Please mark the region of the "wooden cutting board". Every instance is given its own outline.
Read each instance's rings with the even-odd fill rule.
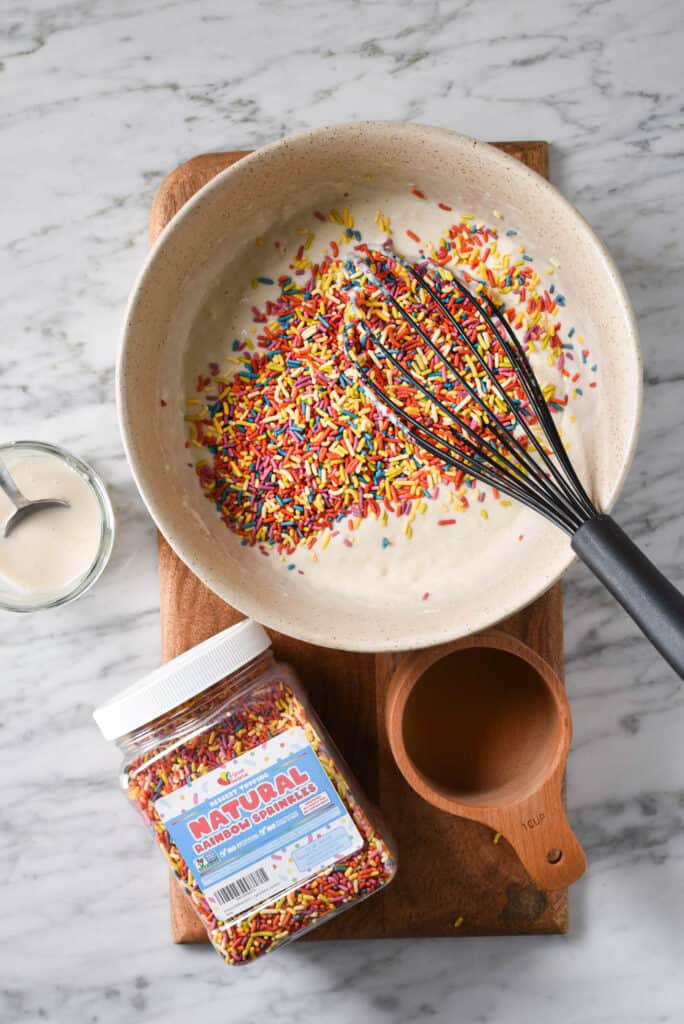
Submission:
[[[384,700],[397,655],[347,653],[306,644],[279,634],[272,634],[276,655],[294,665],[320,715],[371,800],[377,804],[397,843],[400,870],[394,882],[379,894],[314,931],[305,938],[324,939],[529,933],[561,933],[567,931],[567,892],[544,893],[534,886],[506,840],[494,841],[494,834],[486,827],[448,815],[422,801],[403,780],[394,763],[384,729]],[[168,660],[243,617],[200,583],[160,536],[159,540],[162,658]],[[162,183],[154,199],[150,223],[151,242],[185,202],[211,178],[246,154],[238,152],[201,155],[173,171]],[[562,595],[559,583],[528,608],[502,623],[500,627],[526,641],[562,675]],[[206,941],[206,933],[176,882],[171,880],[172,940],[182,943]],[[498,145],[541,174],[548,177],[548,148],[544,142],[517,142]]]

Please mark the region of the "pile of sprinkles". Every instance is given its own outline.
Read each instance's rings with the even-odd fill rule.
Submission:
[[[334,536],[353,546],[353,532],[367,516],[387,524],[390,517],[405,517],[404,535],[410,540],[415,516],[426,513],[428,501],[440,499],[445,513],[438,521],[440,526],[456,525],[458,515],[490,496],[505,507],[511,502],[418,448],[364,388],[344,343],[361,303],[365,317],[371,315],[375,326],[390,332],[396,345],[410,344],[407,329],[363,276],[362,260],[378,269],[379,250],[367,248],[349,210],[314,213],[314,219],[342,231],[316,263],[308,257],[315,232],[302,227],[301,240],[288,272],[276,278],[255,278],[253,287],[278,285],[277,296],[251,308],[257,341],[235,339],[231,348],[232,372],[223,373],[215,362],[197,381],[196,393],[189,399],[187,446],[204,450],[195,467],[203,490],[232,532],[267,555],[274,547],[286,562],[301,546],[322,551]],[[468,286],[485,292],[500,307],[532,360],[545,360],[565,387],[549,383],[542,390],[552,413],[558,413],[583,394],[582,380],[598,370],[582,337],[572,328],[564,333],[559,314],[566,301],[550,279],[559,265],[552,259],[541,277],[513,228],[500,230],[465,214],[450,224],[435,245],[408,229],[406,235],[446,282],[454,273]],[[415,315],[425,315],[437,337],[441,325],[419,309],[406,279],[397,273],[393,283],[399,296],[405,293]],[[393,228],[388,217],[379,210],[374,221],[389,243]],[[506,382],[507,393],[523,405],[525,400],[512,374]],[[423,190],[410,189],[417,201],[428,202]],[[423,366],[424,375],[434,384],[433,367]],[[474,417],[473,428],[485,430],[486,425]],[[450,206],[440,202],[437,208],[451,215]]]
[[[220,714],[179,741],[174,734],[178,717],[177,712],[169,726],[169,735],[128,764],[125,775],[127,795],[137,805],[208,932],[210,941],[228,964],[238,965],[248,962],[321,923],[324,919],[373,894],[394,878],[396,863],[393,853],[367,817],[344,776],[294,691],[283,679],[271,679],[251,688],[239,701],[225,703]],[[364,840],[361,849],[279,896],[272,897],[229,921],[218,920],[154,806],[156,801],[293,727],[301,728]],[[189,716],[192,701],[185,705]]]

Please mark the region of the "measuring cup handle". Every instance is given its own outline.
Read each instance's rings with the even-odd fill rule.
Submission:
[[[507,820],[500,829],[515,850],[533,882],[542,889],[551,891],[569,886],[583,874],[586,868],[586,860],[584,851],[569,825],[562,805],[560,791],[556,794],[548,794],[548,799],[536,797],[508,809],[506,816]]]

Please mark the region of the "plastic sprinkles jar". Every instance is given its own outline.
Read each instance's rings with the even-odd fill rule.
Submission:
[[[393,878],[397,865],[348,769],[313,710],[291,668],[275,661],[266,631],[248,619],[206,641],[153,672],[95,711],[94,717],[106,739],[116,741],[124,756],[122,783],[129,798],[139,809],[207,930],[210,941],[228,964],[243,964],[295,938],[378,891]]]

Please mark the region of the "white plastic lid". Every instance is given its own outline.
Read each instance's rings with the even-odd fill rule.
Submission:
[[[95,710],[93,716],[105,739],[114,740],[138,728],[188,700],[239,669],[270,647],[270,639],[264,628],[253,620],[247,619],[219,633],[189,650],[150,673]]]

